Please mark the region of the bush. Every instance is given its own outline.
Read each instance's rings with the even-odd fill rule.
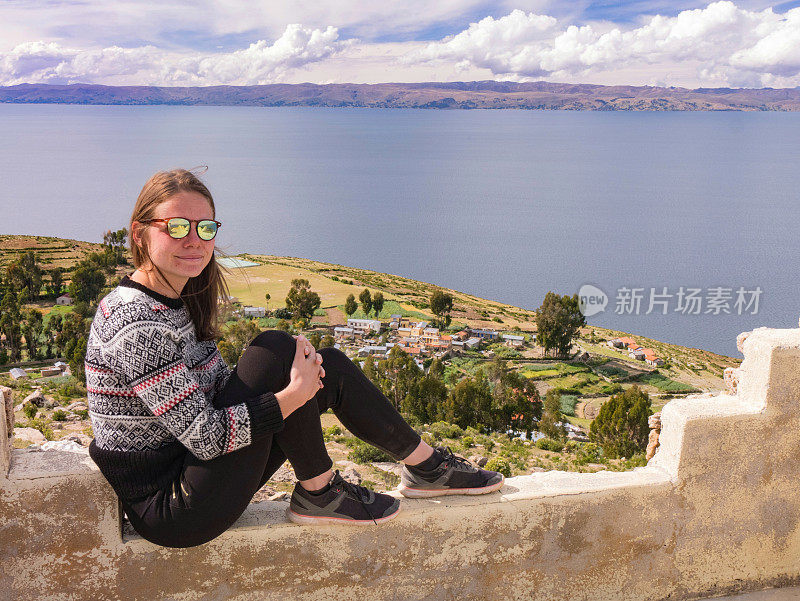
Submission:
[[[622,456],[631,457],[638,452],[645,452],[649,436],[649,431],[648,419],[651,413],[651,402],[649,396],[635,385],[624,392],[614,395],[601,407],[597,417],[592,423],[590,429],[590,439],[601,446],[606,457],[617,458]]]
[[[350,460],[360,464],[364,464],[374,462],[394,462],[393,458],[379,449],[369,444],[354,438],[355,443],[349,457]]]
[[[53,413],[52,418],[55,421],[65,421],[66,419],[66,412],[60,409],[58,409]]]
[[[612,395],[621,392],[623,389],[621,385],[617,383],[609,383],[602,386],[600,392],[605,395]]]
[[[456,439],[461,437],[464,435],[464,431],[457,425],[441,421],[440,422],[436,422],[430,425],[429,430],[434,438],[440,440],[445,438]]]
[[[600,446],[594,443],[584,443],[578,449],[575,461],[576,465],[585,465],[589,463],[599,463],[601,459]]]
[[[461,440],[461,444],[466,448],[471,448],[474,444],[474,438],[471,436],[464,436]]]
[[[30,401],[23,406],[23,412],[25,416],[29,419],[33,419],[38,411],[38,407]]]
[[[494,457],[488,461],[484,469],[498,472],[502,474],[506,477],[511,477],[511,468],[510,463],[508,459],[503,457]]]
[[[84,409],[80,409],[78,410],[74,410],[74,413],[80,417],[80,419],[88,419],[89,415],[88,414],[88,410]]]
[[[334,424],[335,425],[330,426],[326,428],[325,433],[332,437],[334,436],[338,436],[342,434],[342,430],[339,426]]]
[[[53,440],[54,434],[52,430],[42,418],[35,419],[31,419],[28,424],[28,427],[34,428],[40,431],[44,435],[47,440]]]
[[[555,452],[561,452],[564,447],[564,443],[548,438],[542,438],[536,442],[536,447],[540,449]]]

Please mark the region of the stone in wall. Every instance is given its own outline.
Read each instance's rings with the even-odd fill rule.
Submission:
[[[12,389],[4,386],[0,386],[0,397],[1,395],[3,404],[4,402],[8,436],[10,439],[13,435],[14,425],[14,416],[12,394]]]
[[[659,444],[659,439],[661,427],[661,413],[658,412],[648,418],[648,426],[651,428],[648,441],[648,445],[646,451],[646,458],[648,461],[654,456]]]

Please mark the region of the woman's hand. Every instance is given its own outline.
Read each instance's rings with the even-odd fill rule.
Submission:
[[[321,380],[324,376],[325,372],[321,365],[322,361],[322,356],[316,352],[313,346],[303,335],[295,336],[296,342],[296,351],[290,373],[290,384],[283,390],[276,394],[284,418],[311,399],[323,385]]]

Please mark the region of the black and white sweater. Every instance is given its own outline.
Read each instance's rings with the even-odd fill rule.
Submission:
[[[197,341],[193,322],[182,300],[166,297],[132,280],[126,274],[119,286],[101,300],[91,326],[85,361],[89,413],[95,437],[89,448],[90,455],[119,496],[127,500],[141,498],[167,486],[180,472],[185,454],[189,451],[201,460],[208,460],[244,447],[283,428],[283,417],[273,392],[242,399],[242,403],[218,409],[213,406],[212,399],[224,386],[232,372],[222,358],[214,341]]]

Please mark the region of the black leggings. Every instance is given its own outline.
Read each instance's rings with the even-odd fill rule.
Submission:
[[[181,473],[168,488],[136,501],[122,501],[122,505],[134,529],[144,538],[156,544],[169,547],[191,547],[210,541],[229,528],[244,511],[254,495],[288,457],[299,480],[306,480],[322,474],[333,465],[325,447],[319,416],[330,407],[345,427],[357,437],[379,448],[398,460],[404,459],[419,446],[420,437],[405,421],[381,392],[342,351],[331,347],[317,350],[323,357],[324,385],[313,398],[286,418],[281,431],[248,446],[207,461],[200,460],[187,451]],[[266,330],[259,334],[245,350],[229,380],[212,402],[216,408],[237,404],[247,397],[281,390],[289,384],[291,366],[295,356],[296,340],[288,333],[278,330]]]

